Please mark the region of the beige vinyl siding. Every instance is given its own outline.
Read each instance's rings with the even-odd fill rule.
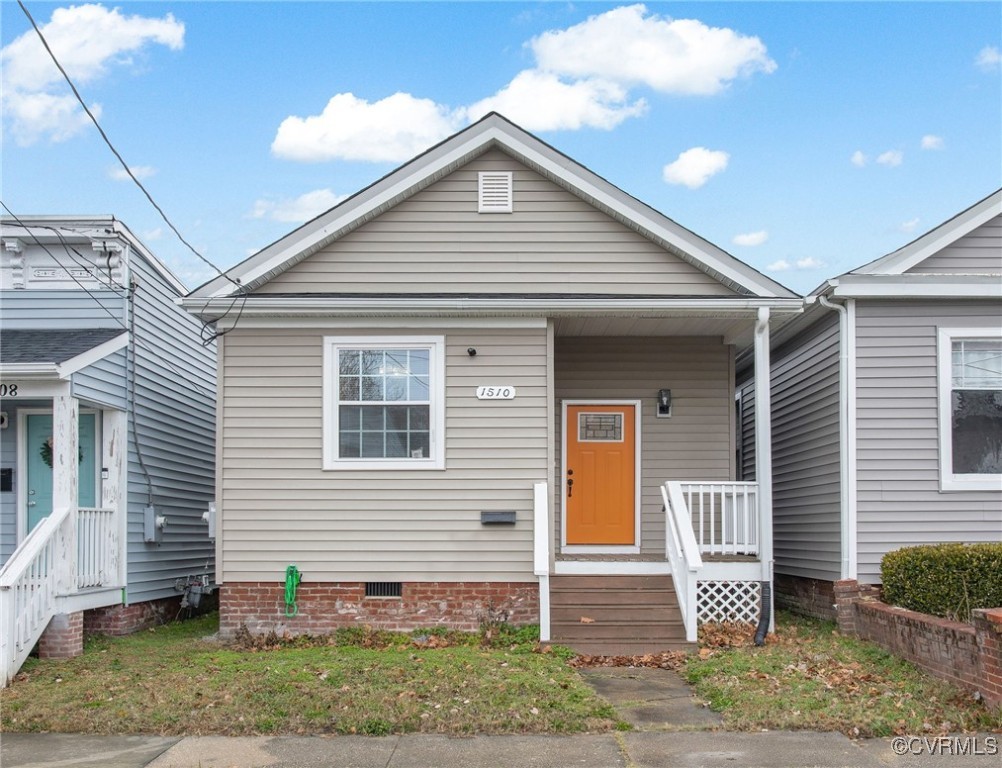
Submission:
[[[274,278],[256,291],[263,294],[334,292],[339,293],[577,293],[734,296],[719,282],[496,149],[492,150],[425,189]],[[510,214],[478,214],[477,207],[478,171],[514,171],[514,211]]]
[[[938,436],[937,327],[944,326],[998,329],[1002,313],[999,302],[973,301],[964,303],[860,302],[857,308],[858,557],[860,581],[880,582],[880,558],[888,551],[905,546],[939,542],[1002,541],[1002,492],[986,491],[941,492]]]
[[[221,386],[226,405],[222,419],[221,477],[222,577],[226,582],[282,580],[286,565],[296,564],[306,581],[430,581],[532,580],[533,483],[547,480],[546,328],[419,329],[412,334],[446,336],[446,470],[321,470],[323,337],[340,333],[333,327],[325,329],[236,329],[225,336]],[[485,384],[514,385],[518,396],[510,401],[477,401],[476,386]],[[516,526],[481,526],[481,510],[516,510]],[[354,327],[341,335],[369,335]],[[407,335],[382,329],[371,335]],[[479,351],[475,358],[466,353],[471,345]]]
[[[716,337],[568,337],[555,340],[555,387],[558,410],[564,400],[636,399],[641,401],[641,458],[642,464],[641,555],[665,555],[665,525],[660,485],[667,480],[729,480],[733,478],[733,392],[732,349]],[[558,423],[556,437],[557,463],[554,486],[557,547],[560,543],[562,490],[560,472],[563,424]],[[658,420],[655,409],[656,392],[664,387],[672,389],[673,417]]]
[[[839,399],[839,326],[837,316],[833,311],[771,354],[774,553],[776,573],[817,579],[836,580],[841,577]],[[753,445],[754,423],[750,427]]]
[[[1002,274],[1002,216],[994,218],[917,265],[907,272],[911,273],[978,274]]]

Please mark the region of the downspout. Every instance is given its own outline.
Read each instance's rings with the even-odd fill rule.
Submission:
[[[856,472],[856,396],[855,299],[847,299],[845,304],[833,303],[824,295],[817,295],[819,305],[839,313],[839,403],[840,497],[841,579],[857,579],[857,545]]]
[[[755,637],[756,646],[764,644],[765,637],[772,623],[772,606],[773,542],[772,519],[773,497],[772,488],[770,332],[769,334],[770,310],[766,307],[759,307],[754,332],[755,411],[756,423],[756,479],[758,486],[759,520],[759,555],[762,565],[760,617]]]

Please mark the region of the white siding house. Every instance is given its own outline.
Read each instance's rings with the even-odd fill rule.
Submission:
[[[0,265],[0,552],[0,641],[4,682],[15,671],[49,626],[72,627],[75,643],[87,628],[118,633],[177,615],[182,583],[213,582],[214,550],[203,515],[214,498],[215,351],[201,343],[201,325],[175,303],[187,290],[122,223],[111,217],[34,216],[0,221],[3,250]]]
[[[843,579],[878,585],[882,555],[899,547],[940,542],[1002,542],[1002,194],[1000,190],[899,250],[826,283],[807,299],[810,309],[775,335],[772,362],[776,575],[781,601],[814,613],[833,615],[832,583]],[[747,371],[741,389],[753,392],[756,379]],[[745,441],[755,432],[749,423]],[[781,426],[789,418],[793,429]]]
[[[754,483],[735,482],[733,407],[735,348],[746,344],[767,361],[770,321],[802,310],[801,298],[492,113],[190,294],[184,305],[218,328],[220,385],[217,502],[222,631],[320,631],[359,621],[389,628],[441,624],[470,628],[494,608],[518,622],[540,622],[543,636],[597,649],[665,648],[694,641],[697,615],[759,615],[759,584],[770,579],[768,470]],[[297,615],[288,617],[283,601],[284,573],[291,564],[302,574]]]

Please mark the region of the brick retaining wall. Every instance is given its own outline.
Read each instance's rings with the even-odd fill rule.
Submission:
[[[887,650],[913,663],[939,678],[972,691],[979,691],[989,706],[1002,707],[1002,608],[980,609],[972,612],[972,625],[888,605],[874,598],[860,595],[867,585],[857,585],[854,597],[852,583],[845,581],[836,584],[840,629],[876,643]]]
[[[518,625],[539,622],[538,584],[534,582],[403,582],[401,598],[365,597],[365,584],[361,582],[319,583],[300,583],[297,593],[298,614],[292,617],[285,616],[284,584],[276,582],[226,583],[220,587],[220,632],[223,637],[232,637],[243,625],[253,634],[264,634],[271,631],[281,634],[324,634],[346,626],[369,626],[379,629],[404,631],[422,627],[442,626],[467,631],[476,630],[492,608],[505,612],[510,623]]]
[[[799,614],[833,621],[836,617],[834,589],[832,581],[782,575],[776,575],[774,579],[774,594],[777,607],[787,609]]]

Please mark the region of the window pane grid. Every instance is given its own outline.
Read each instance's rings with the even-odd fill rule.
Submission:
[[[342,348],[338,350],[338,457],[349,459],[422,459],[431,457],[430,444],[430,348],[382,348]]]
[[[974,339],[959,339],[952,342],[952,384],[954,389],[1002,389],[1002,341]]]

